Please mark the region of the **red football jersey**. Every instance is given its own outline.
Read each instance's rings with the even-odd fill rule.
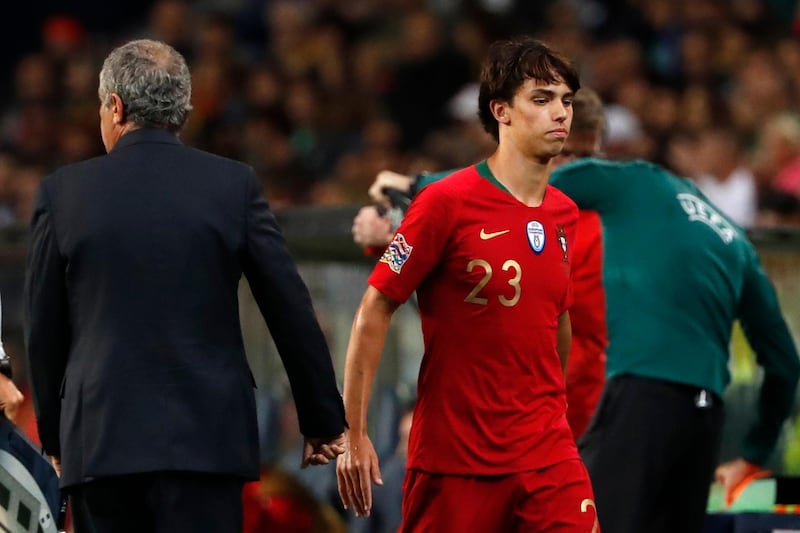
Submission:
[[[417,290],[425,350],[418,379],[417,400],[409,444],[408,468],[432,472],[472,475],[504,474],[541,468],[578,455],[567,420],[564,379],[556,347],[557,318],[571,306],[570,258],[578,215],[577,206],[559,190],[548,186],[541,206],[529,207],[518,201],[494,178],[485,161],[425,187],[414,199],[399,229],[369,278],[369,283],[393,300],[403,302]]]
[[[574,301],[570,310],[573,338],[566,371],[567,395],[567,417],[576,440],[585,432],[597,405],[605,382],[605,351],[608,341],[605,313],[605,295],[602,284],[602,226],[597,212],[580,210],[576,239],[573,246],[572,277]]]

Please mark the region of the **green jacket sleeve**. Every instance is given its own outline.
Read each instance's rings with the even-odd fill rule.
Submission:
[[[749,343],[756,355],[757,361],[764,371],[758,402],[756,420],[746,435],[741,455],[750,462],[763,465],[769,458],[779,437],[785,419],[789,416],[794,403],[797,384],[800,376],[800,363],[797,350],[780,308],[775,289],[761,266],[756,252],[751,246],[748,251],[750,255],[749,270],[746,274],[739,306],[739,319]]]
[[[456,171],[458,169],[452,169],[444,171],[433,173],[428,173],[426,172],[418,175],[416,179],[415,184],[413,189],[414,195],[422,189],[428,185],[435,182],[440,180]]]

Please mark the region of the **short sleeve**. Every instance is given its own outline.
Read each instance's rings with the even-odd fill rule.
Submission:
[[[398,302],[405,302],[439,262],[450,235],[459,201],[453,193],[442,183],[437,183],[422,190],[412,201],[404,218],[391,241],[380,258],[368,280],[371,285],[390,298]]]

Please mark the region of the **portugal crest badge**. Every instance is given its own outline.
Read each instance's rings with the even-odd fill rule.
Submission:
[[[564,262],[568,262],[567,245],[567,240],[566,233],[563,226],[561,224],[557,224],[557,238],[562,250],[563,255],[561,260]]]

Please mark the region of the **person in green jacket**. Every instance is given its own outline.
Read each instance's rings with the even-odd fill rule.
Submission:
[[[701,533],[711,480],[715,477],[729,493],[744,479],[761,469],[773,451],[783,423],[792,410],[800,369],[797,350],[780,308],[777,296],[747,235],[704,196],[690,180],[676,176],[658,165],[640,160],[624,162],[587,158],[561,167],[552,174],[550,182],[571,197],[581,209],[597,210],[602,220],[604,247],[603,281],[606,294],[608,333],[606,385],[593,419],[578,445],[595,487],[598,515],[604,531],[614,533]],[[744,439],[740,457],[715,469],[719,459],[723,420],[722,394],[730,380],[728,365],[732,327],[738,319],[763,371],[756,421]]]

